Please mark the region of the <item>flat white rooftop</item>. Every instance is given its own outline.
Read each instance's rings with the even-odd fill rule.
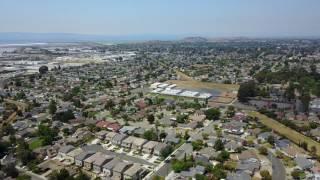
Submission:
[[[209,93],[200,93],[198,97],[201,98],[210,98],[212,95]]]
[[[176,84],[172,84],[166,87],[167,89],[171,89],[176,87]]]
[[[165,83],[161,83],[157,86],[160,88],[164,88],[170,85]]]
[[[173,95],[177,95],[183,90],[177,89],[165,89],[165,90],[160,93],[162,94]]]
[[[191,91],[185,90],[187,91],[183,91],[183,92],[179,94],[182,96],[191,97],[195,97],[200,93],[195,91]]]
[[[155,93],[159,93],[164,90],[160,88],[156,88],[158,89],[155,89],[151,92]]]

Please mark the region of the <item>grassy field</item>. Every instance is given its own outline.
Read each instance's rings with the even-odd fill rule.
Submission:
[[[211,89],[215,89],[221,91],[236,91],[239,89],[239,85],[233,84],[224,84],[208,82],[204,82],[192,80],[185,81],[179,80],[171,80],[167,82],[174,84],[177,84],[178,87],[185,88],[194,88]]]
[[[254,111],[247,113],[251,116],[259,118],[259,121],[266,126],[270,128],[279,134],[284,136],[293,142],[297,144],[304,142],[308,143],[308,150],[310,151],[312,146],[315,146],[317,150],[317,155],[320,155],[320,143],[319,143],[308,137],[290,128],[285,126],[277,121],[267,117],[267,116],[264,115]]]
[[[29,144],[29,148],[32,150],[36,149],[42,146],[42,140],[38,138],[34,140]]]

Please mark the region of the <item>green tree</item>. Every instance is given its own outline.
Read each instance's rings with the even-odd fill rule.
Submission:
[[[41,66],[39,69],[39,73],[42,74],[43,74],[47,73],[49,69],[48,68],[47,66]]]
[[[160,151],[160,154],[163,159],[167,158],[173,151],[175,149],[170,145],[167,146]]]
[[[21,162],[24,166],[25,165],[31,161],[35,158],[34,153],[29,149],[29,145],[22,139],[19,139],[18,141],[18,145],[16,149],[17,157]]]
[[[311,146],[311,154],[314,156],[316,156],[317,152],[317,150],[316,146]]]
[[[182,137],[186,140],[188,140],[190,137],[189,133],[187,132],[189,131],[185,131],[184,137]]]
[[[112,99],[108,99],[110,100],[107,100],[105,105],[105,109],[110,110],[115,106],[115,104],[113,100]]]
[[[211,108],[205,111],[205,116],[206,114],[207,119],[212,120],[218,120],[220,117],[221,113],[219,109],[217,108]]]
[[[267,148],[266,148],[263,146],[261,146],[261,148],[260,146],[258,150],[260,154],[264,155],[268,155],[268,151]]]
[[[221,139],[217,139],[214,145],[214,149],[217,151],[219,151],[224,150],[224,145]]]
[[[230,156],[229,152],[228,152],[224,150],[220,152],[216,158],[216,160],[222,163],[229,159]]]
[[[240,84],[240,86],[238,92],[238,100],[241,102],[247,102],[249,97],[255,97],[256,95],[256,85],[254,81],[250,81],[245,83]]]
[[[64,122],[68,122],[70,120],[75,118],[75,117],[72,111],[70,110],[66,110],[68,111],[64,111],[56,113],[53,117],[53,120],[58,121]]]
[[[194,141],[191,143],[194,150],[197,151],[201,150],[203,148],[204,144],[202,140],[197,140],[195,141]]]
[[[192,167],[194,162],[190,160],[178,160],[174,159],[172,162],[172,168],[174,171],[174,172],[178,173],[182,171],[188,170],[191,166]]]
[[[15,179],[18,180],[31,180],[31,176],[24,174],[20,175]]]
[[[310,129],[316,129],[318,126],[319,125],[315,122],[310,122],[309,125]]]
[[[200,174],[196,174],[195,177],[196,180],[208,180],[208,177],[204,175]]]
[[[308,112],[309,111],[309,107],[310,101],[311,100],[310,93],[304,92],[303,93],[300,98],[301,101],[303,106],[303,110],[304,112]]]
[[[155,141],[158,139],[157,133],[153,130],[155,129],[151,129],[146,131],[145,131],[143,135],[144,138],[150,141],[152,140]]]
[[[52,144],[52,143],[55,139],[58,134],[58,132],[54,129],[50,128],[50,127],[43,124],[40,124],[38,127],[38,131],[37,133],[40,138],[42,141],[42,145],[48,145]]]
[[[303,141],[300,145],[303,149],[307,151],[308,149],[308,143],[304,141],[304,143]]]
[[[51,100],[48,109],[49,107],[49,113],[51,114],[55,114],[57,110],[56,103],[54,100]]]
[[[185,123],[187,121],[188,117],[188,115],[186,114],[179,114],[176,119],[177,122],[180,123]]]
[[[228,106],[228,108],[226,112],[227,117],[231,118],[232,117],[235,115],[235,110],[234,106]]]
[[[91,178],[85,174],[81,171],[80,171],[79,175],[74,178],[74,180],[90,180]]]
[[[153,124],[155,120],[155,118],[153,114],[148,114],[147,117],[147,121],[151,124]]]
[[[291,173],[292,178],[295,179],[303,179],[304,173],[304,172],[298,169],[294,169]]]
[[[227,175],[226,172],[225,172],[222,164],[217,164],[211,171],[211,172],[213,175],[213,179],[217,180],[221,179],[225,179]]]
[[[270,174],[268,170],[262,170],[261,169],[260,174],[262,178],[262,180],[272,180],[272,176]]]
[[[274,136],[270,135],[269,137],[268,135],[267,141],[269,144],[274,145],[275,141]]]

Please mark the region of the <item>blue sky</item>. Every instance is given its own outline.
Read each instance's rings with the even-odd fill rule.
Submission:
[[[320,0],[1,0],[0,5],[0,32],[51,32],[114,35],[131,35],[152,34],[177,35],[228,36],[320,36]]]

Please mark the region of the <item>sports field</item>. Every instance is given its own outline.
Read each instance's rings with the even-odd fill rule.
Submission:
[[[277,121],[266,116],[260,113],[255,111],[252,111],[248,113],[250,116],[259,118],[259,121],[266,126],[270,128],[279,134],[284,136],[288,139],[297,144],[304,142],[306,142],[308,145],[308,150],[310,151],[312,146],[315,146],[317,150],[317,155],[320,155],[320,143],[319,143],[308,137],[286,126],[285,126]]]

